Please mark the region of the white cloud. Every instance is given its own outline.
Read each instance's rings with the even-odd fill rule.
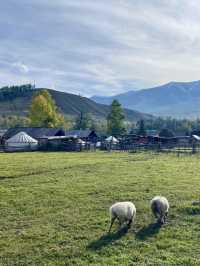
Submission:
[[[29,67],[21,62],[16,62],[12,64],[13,67],[17,69],[21,72],[24,73],[28,73],[29,71]]]
[[[89,0],[60,0],[56,1],[40,0],[29,1],[23,0],[15,2],[8,0],[1,4],[0,15],[0,36],[1,40],[0,53],[1,78],[0,84],[19,82],[26,80],[36,80],[36,85],[46,87],[51,86],[57,89],[87,95],[120,93],[136,87],[140,88],[175,80],[186,81],[199,79],[199,71],[200,64],[198,57],[200,50],[200,26],[199,22],[200,12],[200,2],[196,0],[147,0],[103,0],[99,1]]]

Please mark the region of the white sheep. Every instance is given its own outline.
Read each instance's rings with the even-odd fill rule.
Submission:
[[[151,209],[154,215],[159,223],[164,224],[166,222],[166,218],[168,214],[169,209],[169,205],[168,201],[165,197],[159,196],[155,196],[151,201]]]
[[[125,222],[127,226],[130,226],[132,222],[133,222],[136,215],[136,210],[135,205],[131,202],[117,202],[111,206],[109,210],[110,212],[111,222],[109,230],[110,233],[113,224],[116,218],[118,220],[121,227]]]

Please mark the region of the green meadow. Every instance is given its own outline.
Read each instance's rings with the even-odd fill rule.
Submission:
[[[0,265],[32,265],[36,266],[45,265],[78,265],[82,266],[93,265],[123,265],[164,266],[170,265],[181,266],[200,265],[200,206],[193,206],[192,202],[200,199],[200,156],[181,155],[181,156],[151,153],[111,153],[107,152],[57,153],[0,153]],[[111,204],[117,201],[128,201],[133,201],[137,209],[136,221],[129,230],[119,230],[117,222],[113,226],[111,234],[107,233],[110,220],[108,210]],[[170,208],[167,224],[161,228],[155,225],[155,220],[150,211],[149,202],[156,195],[162,195],[168,197]]]

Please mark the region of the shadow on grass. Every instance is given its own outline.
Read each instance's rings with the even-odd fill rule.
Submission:
[[[200,207],[198,206],[192,206],[190,207],[186,207],[182,210],[180,211],[187,215],[200,215]]]
[[[125,235],[128,231],[128,227],[125,227],[114,233],[108,233],[102,236],[98,239],[92,242],[88,245],[88,248],[94,250],[99,250],[104,247],[118,240]]]
[[[32,172],[23,174],[18,174],[10,176],[0,176],[0,180],[9,179],[13,179],[27,177],[36,175],[45,174],[48,172],[51,172],[49,171],[34,171],[36,172]]]
[[[140,240],[146,240],[146,239],[155,235],[158,234],[162,226],[161,224],[157,223],[153,223],[146,226],[145,226],[136,233],[136,238]]]

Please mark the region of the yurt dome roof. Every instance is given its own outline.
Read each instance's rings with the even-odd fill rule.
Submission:
[[[8,143],[38,143],[38,141],[33,138],[26,133],[22,131],[23,132],[20,132],[15,135],[6,141]]]
[[[116,143],[120,141],[116,140],[118,139],[113,136],[108,136],[110,137],[106,138],[106,141],[109,142],[115,142]]]

